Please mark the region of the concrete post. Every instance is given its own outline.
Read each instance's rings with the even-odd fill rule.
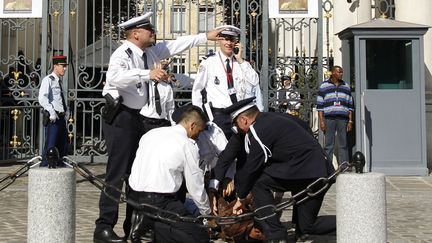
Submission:
[[[75,242],[75,217],[76,209],[75,205],[76,185],[76,178],[74,170],[69,168],[59,168],[55,169],[41,168],[34,168],[29,171],[28,194],[28,210],[27,243],[33,243],[47,242],[54,243],[64,243]]]
[[[341,174],[337,177],[336,188],[336,208],[337,230],[337,243],[361,243],[366,242],[387,243],[386,206],[385,175],[381,173],[372,173],[358,174],[350,173],[348,174]]]

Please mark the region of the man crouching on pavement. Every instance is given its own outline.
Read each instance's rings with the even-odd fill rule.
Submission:
[[[267,205],[276,205],[273,195],[274,191],[282,192],[289,191],[294,195],[301,191],[318,178],[327,177],[334,172],[334,168],[328,160],[325,152],[313,136],[304,128],[287,115],[267,112],[260,112],[254,103],[254,99],[250,98],[234,104],[226,109],[230,114],[234,125],[245,137],[244,142],[248,160],[242,165],[237,165],[236,180],[237,201],[232,212],[240,215],[246,206],[246,196],[251,192],[257,209]],[[294,205],[292,222],[296,224],[296,239],[303,239],[310,234],[318,235],[336,232],[336,220],[334,216],[326,216],[316,217],[321,207],[325,192],[315,196],[298,205]],[[269,206],[266,210],[259,210],[258,217],[272,216],[258,222],[264,232],[267,241],[274,242],[287,242],[287,231],[277,216]]]
[[[184,205],[177,197],[176,193],[182,184],[184,176],[188,193],[194,201],[202,215],[207,215],[211,213],[208,197],[204,185],[204,173],[199,167],[199,151],[195,140],[204,129],[206,125],[206,117],[199,107],[191,105],[183,110],[175,126],[152,129],[141,138],[129,179],[130,190],[129,198],[139,203],[144,203],[185,216],[192,216],[187,211]],[[141,214],[132,227],[131,242],[139,242],[140,234],[149,229],[154,230],[154,242],[209,242],[209,235],[204,228],[195,223],[183,222],[170,223],[152,219]],[[161,213],[161,217],[172,218],[173,215]],[[147,213],[155,213],[151,210],[145,209]],[[135,210],[135,215],[140,214]]]

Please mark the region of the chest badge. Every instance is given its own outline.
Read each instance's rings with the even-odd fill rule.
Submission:
[[[220,83],[220,79],[219,81],[218,77],[215,77],[214,83],[217,85],[221,84]]]

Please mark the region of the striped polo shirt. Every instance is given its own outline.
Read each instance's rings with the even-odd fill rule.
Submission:
[[[350,111],[354,111],[353,100],[351,93],[351,90],[348,84],[341,80],[338,86],[332,83],[330,79],[321,84],[318,92],[317,101],[317,111],[321,111],[324,112],[324,118],[347,119]]]

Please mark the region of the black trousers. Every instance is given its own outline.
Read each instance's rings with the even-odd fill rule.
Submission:
[[[103,123],[103,128],[108,154],[108,161],[106,169],[105,182],[112,185],[121,190],[123,187],[123,183],[130,171],[139,143],[139,141],[144,132],[142,120],[139,110],[125,109],[121,109],[111,124]],[[96,232],[107,228],[114,228],[118,220],[118,212],[119,204],[107,196],[102,192],[99,201],[99,208],[100,212],[99,217],[96,221]],[[128,205],[126,207],[126,219],[123,226],[124,231],[127,236],[130,231],[130,220],[132,211]],[[108,193],[118,199],[120,198],[120,194],[112,189],[108,189]]]
[[[155,128],[170,126],[171,126],[171,124],[169,120],[163,119],[158,119],[142,116],[143,126],[144,124],[145,133]]]
[[[336,216],[325,216],[317,217],[324,198],[325,192],[300,204],[293,207],[293,221],[296,225],[296,235],[309,234],[325,234],[335,232],[336,228]],[[278,191],[282,192],[289,191],[294,195],[306,188],[311,183],[316,179],[311,179],[285,180],[274,178],[264,173],[263,173],[256,182],[252,190],[253,197],[257,208],[271,204],[275,204],[273,193],[274,191]],[[266,236],[267,240],[277,240],[286,239],[287,236],[286,229],[280,221],[278,216],[277,215],[261,221],[257,221],[261,226]],[[271,215],[271,209],[259,211],[260,216]]]
[[[153,229],[154,233],[154,242],[176,242],[181,243],[188,242],[193,243],[210,242],[209,235],[204,228],[195,223],[183,222],[170,223],[149,218],[144,216],[139,229]],[[183,203],[177,198],[176,194],[166,194],[142,192],[138,192],[131,190],[129,192],[129,198],[141,204],[143,203],[155,206],[161,209],[170,211],[178,214],[182,216],[191,216],[187,211]],[[173,216],[165,213],[161,213],[160,216],[173,219]],[[152,209],[143,209],[150,213],[157,213]]]

